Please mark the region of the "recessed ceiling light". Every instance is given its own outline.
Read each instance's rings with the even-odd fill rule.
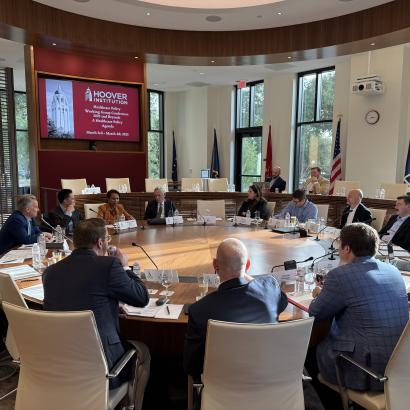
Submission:
[[[156,86],[160,85],[157,83],[152,84],[155,86]]]
[[[369,44],[371,45],[369,46],[375,46],[377,44],[373,42]]]
[[[219,16],[215,15],[210,15],[205,18],[208,22],[218,22],[222,20],[223,19]]]
[[[146,15],[149,16],[152,14],[150,12],[146,12]]]
[[[54,41],[52,44],[52,46],[56,46],[57,45]]]
[[[289,59],[292,59],[292,57],[290,56],[286,57]]]
[[[139,59],[139,56],[134,56],[134,59]]]
[[[215,60],[211,60],[211,63],[214,64],[215,62]]]
[[[282,15],[282,12],[277,12],[277,15]]]
[[[203,72],[198,73],[201,75],[202,75],[206,74]]]

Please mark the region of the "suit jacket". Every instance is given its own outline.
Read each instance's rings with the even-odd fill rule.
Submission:
[[[53,211],[49,212],[46,218],[47,222],[54,227],[60,225],[64,229],[66,234],[69,234],[68,229],[70,221],[73,223],[73,230],[84,218],[78,210],[73,210],[71,217],[65,214],[60,206],[57,206]]]
[[[43,274],[44,296],[44,309],[51,311],[73,311],[92,310],[94,314],[99,333],[110,370],[126,350],[119,336],[119,301],[138,307],[145,306],[150,299],[145,285],[134,275],[124,270],[117,258],[108,256],[97,256],[94,251],[86,249],[75,249],[72,254],[61,261],[47,268]],[[116,381],[109,385],[115,388],[121,380],[112,379]]]
[[[351,263],[337,267],[328,273],[321,293],[312,302],[309,309],[309,314],[319,320],[333,320],[330,332],[326,339],[318,345],[316,354],[320,373],[330,383],[337,384],[335,365],[336,358],[339,353],[343,353],[380,374],[384,374],[385,368],[395,346],[409,318],[407,296],[405,286],[400,273],[395,267],[370,257],[358,257]],[[383,391],[383,385],[369,378],[364,372],[344,362],[342,367],[344,382],[348,388],[362,390]]]
[[[402,224],[395,234],[392,239],[392,243],[405,249],[410,253],[410,217],[408,217]],[[393,215],[379,233],[380,237],[387,234],[389,230],[393,225],[396,221],[399,215]]]
[[[278,189],[280,193],[286,189],[286,181],[279,176],[278,176],[270,188],[271,193],[272,192],[275,192],[275,189]]]
[[[157,216],[157,202],[154,198],[154,200],[149,201],[146,208],[144,216],[144,219],[155,219]],[[168,217],[170,211],[174,212],[176,208],[175,209],[175,205],[172,201],[165,199],[164,204],[164,217]]]
[[[263,198],[261,198],[257,205],[253,207],[253,202],[248,201],[250,200],[245,200],[242,204],[238,212],[238,216],[246,216],[244,215],[249,209],[251,212],[251,218],[255,218],[255,212],[258,211],[260,212],[260,218],[264,219],[268,219],[269,217],[269,212],[267,206],[267,201]]]
[[[370,225],[371,223],[372,215],[369,209],[366,207],[361,203],[360,203],[357,208],[353,217],[352,223],[359,222],[365,222]],[[342,229],[346,224],[350,209],[350,206],[347,206],[344,210],[342,216],[340,225],[340,229]]]
[[[244,278],[235,278],[222,283],[216,291],[209,294],[202,299],[190,306],[189,311],[188,330],[185,338],[184,359],[184,368],[187,373],[195,377],[201,376],[204,358],[207,324],[209,319],[231,322],[246,323],[276,323],[279,314],[287,307],[287,297],[280,289],[275,279],[271,277],[263,277],[249,282]]]
[[[2,254],[14,247],[26,244],[32,244],[37,242],[37,237],[41,232],[34,219],[31,219],[31,226],[30,233],[28,233],[28,222],[25,216],[21,212],[16,210],[9,217],[3,226],[0,231],[0,254]]]

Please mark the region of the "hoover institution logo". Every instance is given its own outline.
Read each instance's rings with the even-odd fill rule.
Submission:
[[[105,103],[116,104],[127,105],[128,101],[127,99],[128,95],[126,93],[107,91],[95,90],[91,90],[89,86],[85,92],[84,98],[86,102],[94,102]]]

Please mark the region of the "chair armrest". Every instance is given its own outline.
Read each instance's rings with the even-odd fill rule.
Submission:
[[[361,364],[352,359],[352,358],[341,353],[337,357],[337,361],[336,363],[342,359],[347,361],[348,362],[361,370],[376,380],[383,383],[384,382],[388,380],[389,379],[385,376],[380,375],[368,367]]]
[[[124,354],[117,363],[110,371],[107,375],[107,379],[112,379],[118,376],[119,374],[125,366],[134,355],[136,353],[136,349],[132,348],[125,352]]]

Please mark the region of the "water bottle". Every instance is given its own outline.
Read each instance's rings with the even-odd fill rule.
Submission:
[[[385,189],[381,188],[380,191],[380,199],[385,199]]]
[[[58,243],[62,243],[64,238],[63,237],[63,233],[62,229],[60,225],[57,225],[56,229],[55,230],[55,241]]]
[[[125,217],[124,214],[121,214],[119,220],[119,222],[124,222],[125,221]]]
[[[320,226],[319,225],[319,230],[322,230],[325,226],[325,219],[322,217],[321,217],[319,222]]]
[[[285,227],[289,227],[290,225],[290,215],[288,211],[285,216]]]
[[[37,270],[41,268],[42,266],[42,259],[40,247],[38,243],[34,243],[32,249],[32,264],[33,268]]]
[[[247,222],[249,222],[251,218],[251,213],[249,209],[246,211],[246,216]]]
[[[138,277],[140,278],[141,276],[141,269],[140,265],[138,261],[137,261],[133,264],[132,269],[133,273]]]
[[[179,216],[179,212],[178,209],[175,209],[174,214],[175,217]]]
[[[45,256],[47,252],[46,247],[46,241],[45,236],[42,232],[38,237],[38,241],[37,242],[39,246],[41,255],[43,257]]]

